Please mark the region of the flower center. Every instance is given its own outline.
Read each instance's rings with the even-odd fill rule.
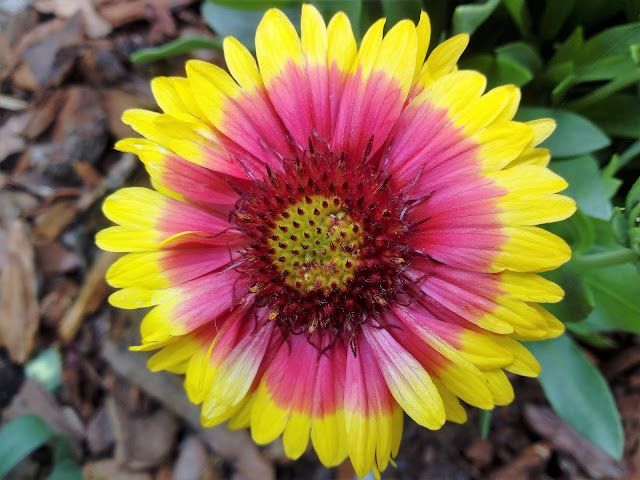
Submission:
[[[403,274],[411,255],[406,241],[414,226],[403,218],[410,205],[401,194],[394,193],[388,173],[366,162],[347,162],[340,153],[306,151],[284,160],[280,172],[267,171],[265,178],[236,188],[241,198],[234,213],[238,227],[250,240],[248,248],[241,252],[245,260],[237,268],[245,272],[251,280],[254,308],[266,310],[269,318],[282,328],[284,333],[305,334],[310,342],[327,332],[335,338],[346,336],[351,343],[358,326],[372,317],[379,317],[383,309],[407,294],[408,285]]]
[[[270,255],[286,284],[302,292],[310,292],[314,290],[328,290],[345,289],[348,282],[354,280],[354,272],[358,267],[359,252],[363,244],[362,227],[345,212],[342,200],[339,196],[329,197],[316,195],[306,198],[283,211],[282,218],[268,236],[270,251],[276,250]]]

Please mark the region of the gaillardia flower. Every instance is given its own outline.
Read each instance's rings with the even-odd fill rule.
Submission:
[[[554,129],[554,121],[513,122],[521,93],[515,86],[501,86],[485,93],[486,77],[474,71],[457,70],[456,64],[469,39],[458,34],[436,48],[425,62],[431,28],[424,12],[418,25],[402,20],[383,36],[384,19],[374,23],[358,48],[347,17],[340,12],[326,25],[314,6],[302,7],[301,37],[281,10],[268,10],[256,32],[256,60],[235,38],[225,38],[224,51],[228,71],[196,59],[186,63],[187,78],[155,78],[151,88],[163,113],[129,109],[122,118],[144,137],[121,140],[116,148],[137,154],[148,169],[155,189],[125,187],[105,200],[104,214],[118,225],[99,232],[96,243],[107,251],[128,252],[107,273],[108,282],[119,289],[109,299],[120,308],[153,307],[141,323],[142,350],[161,349],[150,358],[149,368],[185,374],[185,387],[191,401],[202,404],[202,423],[208,427],[227,421],[230,428],[250,427],[254,440],[262,445],[282,436],[286,455],[297,459],[311,442],[322,463],[332,467],[349,456],[359,477],[384,470],[399,449],[404,411],[420,425],[437,430],[447,420],[464,423],[467,415],[459,400],[485,410],[511,402],[514,394],[506,373],[537,376],[540,365],[518,341],[556,337],[564,326],[536,302],[559,302],[564,292],[536,273],[556,268],[570,258],[570,249],[561,239],[534,225],[563,220],[575,211],[574,201],[557,193],[566,187],[565,181],[547,169],[549,151],[537,147]]]

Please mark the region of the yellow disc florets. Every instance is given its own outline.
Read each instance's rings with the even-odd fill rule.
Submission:
[[[308,292],[321,289],[338,289],[346,287],[348,281],[353,279],[353,272],[357,267],[359,252],[362,245],[362,227],[345,212],[340,197],[311,196],[304,199],[281,213],[281,218],[269,236],[269,242],[273,252],[272,257],[278,269],[284,276],[286,283],[301,291]]]

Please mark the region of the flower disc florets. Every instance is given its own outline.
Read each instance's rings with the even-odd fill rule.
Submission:
[[[268,308],[272,319],[291,332],[312,334],[316,329],[329,329],[336,336],[351,335],[356,325],[363,323],[368,316],[394,301],[404,289],[400,274],[407,262],[407,253],[404,241],[411,231],[411,225],[402,219],[406,205],[402,197],[392,191],[388,174],[363,162],[349,162],[337,153],[306,150],[297,156],[285,159],[283,173],[268,172],[264,181],[257,181],[251,189],[243,191],[235,216],[238,225],[252,240],[249,250],[243,252],[258,306]]]

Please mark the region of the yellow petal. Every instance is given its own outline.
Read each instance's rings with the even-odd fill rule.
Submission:
[[[258,69],[256,61],[246,47],[233,37],[225,37],[223,45],[225,60],[230,73],[242,88],[249,91],[256,87],[261,87],[263,84],[262,77]]]
[[[443,76],[454,71],[457,62],[469,43],[469,34],[459,34],[445,41],[434,49],[427,59],[421,71],[417,82],[420,87],[424,88]]]
[[[256,32],[256,54],[264,82],[268,85],[275,78],[279,76],[288,62],[301,63],[302,50],[300,40],[294,26],[282,11],[275,9],[271,9],[266,12],[259,25]]]
[[[305,3],[302,8],[301,25],[301,44],[302,50],[308,62],[312,64],[325,64],[327,57],[327,51],[328,39],[327,30],[322,16],[314,6]]]
[[[429,47],[431,31],[431,26],[429,17],[426,12],[422,11],[420,17],[418,24],[416,27],[417,39],[417,44],[416,65],[412,82],[415,82],[420,74],[423,65],[425,61],[425,57]]]
[[[327,28],[328,45],[327,50],[327,58],[329,70],[334,63],[340,71],[348,71],[351,67],[357,54],[357,46],[348,17],[342,12],[338,12],[330,21]]]

